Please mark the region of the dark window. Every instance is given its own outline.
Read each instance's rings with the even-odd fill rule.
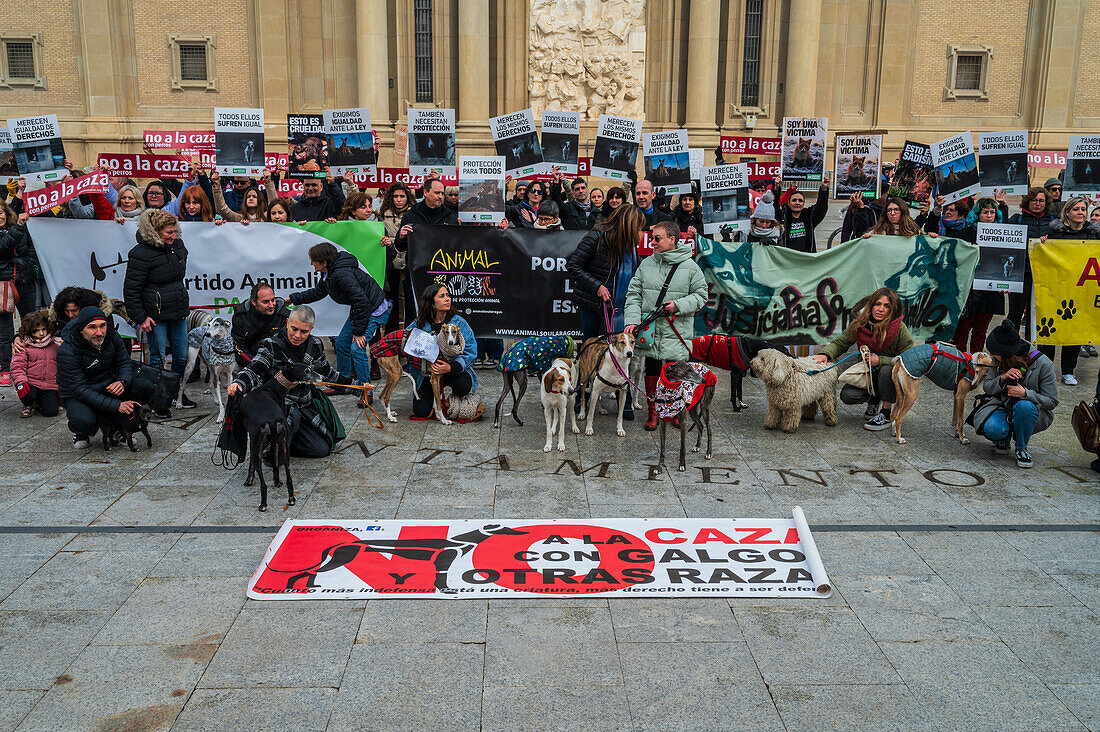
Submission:
[[[968,54],[960,54],[957,58],[955,84],[955,88],[959,90],[981,90],[981,83],[984,55]]]
[[[431,103],[434,99],[433,81],[432,34],[432,5],[431,0],[414,0],[415,73],[416,93],[416,102],[421,103]]]
[[[180,65],[180,81],[208,81],[207,60],[207,46],[203,44],[181,43],[179,47]]]
[[[5,45],[8,76],[15,79],[36,79],[33,46],[31,41],[7,41]]]
[[[750,107],[759,106],[760,66],[763,11],[763,0],[746,0],[744,31],[744,50],[742,75],[741,106]]]

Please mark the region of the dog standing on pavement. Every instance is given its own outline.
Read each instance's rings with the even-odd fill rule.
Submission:
[[[701,364],[682,361],[667,363],[663,366],[655,394],[656,409],[660,420],[660,455],[658,467],[665,467],[665,432],[669,423],[678,424],[680,435],[679,472],[686,470],[686,433],[688,429],[687,421],[689,416],[698,432],[696,443],[691,452],[699,452],[704,425],[707,433],[707,445],[704,457],[708,460],[712,457],[711,403],[717,378],[710,370]]]
[[[507,395],[511,392],[513,399],[512,418],[522,427],[522,422],[518,416],[519,405],[525,393],[527,385],[528,373],[541,374],[551,367],[557,358],[573,359],[575,347],[573,339],[568,336],[533,336],[516,342],[503,353],[497,368],[501,372],[503,379],[502,392],[496,404],[493,427],[499,429],[502,405]],[[518,384],[518,395],[515,389]]]
[[[234,377],[236,370],[236,348],[232,340],[230,321],[201,311],[193,311],[188,318],[189,323],[193,318],[201,324],[189,330],[187,362],[175,404],[177,409],[182,407],[182,399],[186,385],[199,357],[206,363],[209,376],[209,386],[216,396],[219,410],[218,415],[218,423],[224,419],[225,409],[221,391],[223,378],[227,390]],[[199,314],[206,318],[198,318]]]
[[[750,362],[761,350],[771,348],[789,356],[790,354],[785,347],[771,344],[763,340],[742,336],[711,334],[692,338],[690,361],[700,362],[714,368],[731,371],[731,403],[735,412],[743,411],[746,407],[743,401],[743,378],[746,373],[751,373]]]
[[[578,371],[587,382],[578,386],[580,415],[584,420],[585,402],[583,388],[591,384],[591,392],[588,402],[587,425],[584,433],[591,437],[594,433],[593,421],[600,394],[606,390],[618,394],[617,436],[624,437],[623,417],[629,385],[618,371],[629,374],[636,341],[633,335],[623,332],[612,335],[609,347],[606,336],[598,336],[587,339],[582,345],[577,359]],[[612,357],[619,364],[618,369],[612,361]]]
[[[803,408],[815,404],[821,408],[826,426],[835,426],[838,422],[836,394],[839,372],[838,368],[826,368],[808,358],[795,359],[773,349],[762,349],[750,363],[752,368],[765,384],[768,409],[763,425],[765,429],[775,429],[778,425],[786,434],[795,432],[803,416]]]
[[[375,343],[370,346],[371,357],[379,366],[380,371],[385,374],[386,382],[378,395],[385,410],[388,421],[395,424],[398,420],[396,414],[391,407],[392,394],[402,376],[408,377],[415,387],[415,382],[410,374],[404,371],[401,364],[405,339],[405,329],[391,331],[383,336]]]
[[[551,368],[544,373],[540,380],[540,397],[543,405],[546,424],[546,442],[543,448],[544,452],[551,452],[554,433],[558,434],[557,449],[560,453],[565,451],[565,428],[567,415],[572,418],[572,434],[580,434],[573,408],[575,396],[574,388],[576,381],[575,367],[571,358],[558,358],[553,361]]]
[[[142,405],[136,408],[131,419],[123,415],[101,415],[99,424],[102,434],[104,451],[110,451],[112,446],[125,443],[131,452],[137,452],[137,447],[134,440],[135,434],[140,433],[146,438],[147,448],[151,448],[152,443],[148,428],[149,422],[154,413],[149,405]]]
[[[901,423],[917,399],[921,379],[926,376],[937,385],[954,393],[952,425],[960,444],[968,444],[969,440],[964,434],[964,414],[967,395],[981,383],[992,365],[992,360],[988,353],[980,352],[972,355],[958,350],[953,345],[942,343],[930,343],[911,347],[894,360],[892,377],[897,395],[890,417],[894,435],[898,444],[905,444],[906,440],[901,435]]]

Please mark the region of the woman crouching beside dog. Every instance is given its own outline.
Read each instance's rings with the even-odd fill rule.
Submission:
[[[476,392],[478,387],[478,377],[472,366],[477,357],[477,342],[469,323],[453,312],[451,298],[447,286],[440,284],[430,284],[422,291],[416,320],[408,327],[425,331],[437,337],[443,324],[450,323],[458,326],[464,341],[464,350],[451,360],[441,357],[430,365],[430,374],[423,372],[410,363],[406,368],[416,384],[413,401],[412,416],[419,419],[427,419],[434,408],[434,396],[429,375],[439,375],[441,394],[444,387],[451,387],[451,397],[465,397]]]
[[[648,417],[644,428],[649,431],[656,430],[658,425],[656,407],[653,399],[663,366],[666,362],[689,359],[695,314],[707,301],[707,285],[701,270],[692,258],[691,242],[679,242],[679,227],[672,221],[653,223],[650,239],[655,253],[642,261],[629,283],[625,300],[625,332],[637,337],[636,354],[645,357],[645,387],[648,398]],[[638,327],[645,317],[659,309],[662,314],[643,330]]]
[[[821,353],[811,357],[818,363],[834,362],[841,358],[849,348],[866,346],[870,350],[869,362],[875,393],[847,383],[843,386],[839,398],[846,404],[867,403],[865,429],[876,431],[890,428],[890,409],[896,397],[892,376],[893,359],[914,345],[914,339],[903,321],[903,307],[899,296],[894,290],[884,287],[876,291],[864,302],[858,315],[841,335],[823,348]]]

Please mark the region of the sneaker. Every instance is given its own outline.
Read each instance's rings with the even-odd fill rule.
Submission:
[[[1028,450],[1025,448],[1023,449],[1017,449],[1015,453],[1017,466],[1021,468],[1031,468],[1033,463],[1032,458]]]
[[[485,360],[485,369],[495,369],[499,362],[499,358],[487,356]]]
[[[486,360],[484,355],[480,355],[475,360],[472,365],[474,369],[479,370],[484,370],[486,367]]]
[[[1082,345],[1080,348],[1080,355],[1083,357],[1098,357],[1097,349],[1092,345]]]
[[[12,378],[9,372],[0,373],[0,387],[9,387],[13,386]]]
[[[182,408],[187,409],[192,409],[198,405],[190,399],[184,392],[181,396],[181,404]]]
[[[85,449],[89,447],[89,440],[87,437],[78,435],[73,435],[73,447],[77,449]]]
[[[993,443],[993,447],[995,454],[1003,455],[1008,454],[1010,447],[1010,441],[1008,437],[1004,439]]]
[[[171,410],[165,409],[161,411],[154,411],[153,414],[156,418],[161,419],[171,419],[172,415]]]
[[[864,427],[865,429],[873,431],[878,431],[886,429],[890,427],[890,419],[884,412],[880,411],[865,422]]]
[[[1073,374],[1063,374],[1062,377],[1063,383],[1068,386],[1074,386],[1078,385],[1078,382]]]
[[[870,418],[876,416],[880,411],[879,400],[874,400],[869,402],[865,410],[865,416]]]
[[[32,416],[34,410],[33,406],[23,406],[21,410],[20,417],[23,418],[28,418]]]

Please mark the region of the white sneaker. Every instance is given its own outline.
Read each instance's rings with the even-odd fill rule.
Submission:
[[[89,442],[88,438],[73,435],[73,447],[77,449],[85,449],[89,447]]]
[[[1078,382],[1073,374],[1063,374],[1062,377],[1063,383],[1068,386],[1074,386],[1078,385]]]

